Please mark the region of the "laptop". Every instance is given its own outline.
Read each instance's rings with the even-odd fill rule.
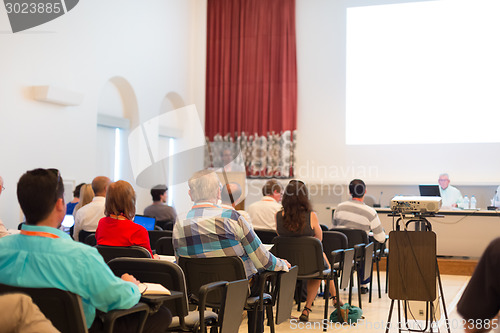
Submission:
[[[135,223],[140,225],[144,227],[146,230],[150,231],[155,229],[155,226],[156,220],[154,217],[150,217],[142,215],[135,215],[134,220]]]
[[[420,196],[436,196],[440,197],[440,194],[439,185],[419,185]]]

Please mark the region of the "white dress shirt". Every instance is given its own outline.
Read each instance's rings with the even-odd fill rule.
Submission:
[[[97,228],[99,220],[105,216],[104,212],[105,208],[105,197],[100,196],[96,196],[90,203],[80,208],[76,213],[75,220],[73,238],[78,241],[79,232],[82,230],[90,232],[95,232]]]
[[[269,196],[264,196],[261,200],[250,205],[248,209],[248,213],[250,216],[253,227],[257,230],[276,230],[276,213],[283,207],[275,199]]]
[[[449,208],[453,206],[453,204],[457,204],[458,208],[462,208],[463,204],[463,198],[461,192],[456,188],[450,185],[445,189],[444,190],[440,187],[439,186],[442,201],[442,205],[443,209],[445,207]]]

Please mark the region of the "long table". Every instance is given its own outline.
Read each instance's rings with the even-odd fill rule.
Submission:
[[[462,211],[441,211],[437,214],[444,217],[431,217],[427,218],[437,236],[437,254],[443,256],[457,256],[475,258],[479,258],[482,254],[489,243],[494,239],[500,236],[500,211],[487,211],[464,210]],[[377,211],[382,224],[387,234],[393,229],[393,222],[396,223],[397,217],[389,216],[391,210],[383,208],[378,208]],[[413,224],[408,230],[414,230]]]

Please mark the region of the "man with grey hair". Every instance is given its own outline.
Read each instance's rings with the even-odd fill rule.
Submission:
[[[463,206],[463,198],[461,192],[456,188],[450,185],[450,181],[448,173],[442,173],[439,177],[438,182],[440,186],[439,188],[442,201],[442,207],[450,207],[454,208]]]
[[[266,249],[247,221],[235,210],[222,208],[216,204],[221,196],[221,185],[215,171],[203,170],[195,173],[188,181],[189,189],[189,195],[194,204],[191,210],[183,215],[179,215],[178,219],[174,226],[173,235],[173,243],[176,257],[192,257],[199,258],[229,256],[237,256],[243,259],[247,278],[258,278],[258,272],[263,270],[274,271],[287,271],[290,265],[286,260],[277,258]],[[256,313],[249,312],[249,332],[254,332],[254,328],[250,324],[254,322],[251,318]],[[260,319],[263,313],[259,312],[259,327],[257,331],[262,332],[264,323]],[[253,294],[257,294],[258,290],[252,290]],[[258,285],[254,282],[253,286]]]
[[[5,236],[9,235],[9,234],[6,228],[0,218],[0,238]],[[5,189],[3,185],[4,185],[3,179],[0,175],[0,195],[4,189]]]

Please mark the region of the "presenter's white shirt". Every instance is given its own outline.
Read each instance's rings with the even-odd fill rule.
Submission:
[[[273,198],[269,196],[264,196],[261,200],[250,205],[248,209],[248,213],[250,216],[252,225],[254,229],[259,230],[276,230],[276,218],[275,216],[278,211],[282,209],[282,206]]]
[[[442,207],[451,208],[453,204],[457,204],[459,208],[460,207],[463,207],[463,198],[461,192],[456,188],[450,185],[444,190],[440,187],[440,193],[442,201]]]
[[[95,232],[97,228],[99,220],[105,216],[104,212],[105,208],[105,197],[97,196],[96,195],[90,203],[80,208],[77,212],[75,218],[75,224],[73,238],[78,241],[78,236],[80,231],[83,230],[90,232]]]

